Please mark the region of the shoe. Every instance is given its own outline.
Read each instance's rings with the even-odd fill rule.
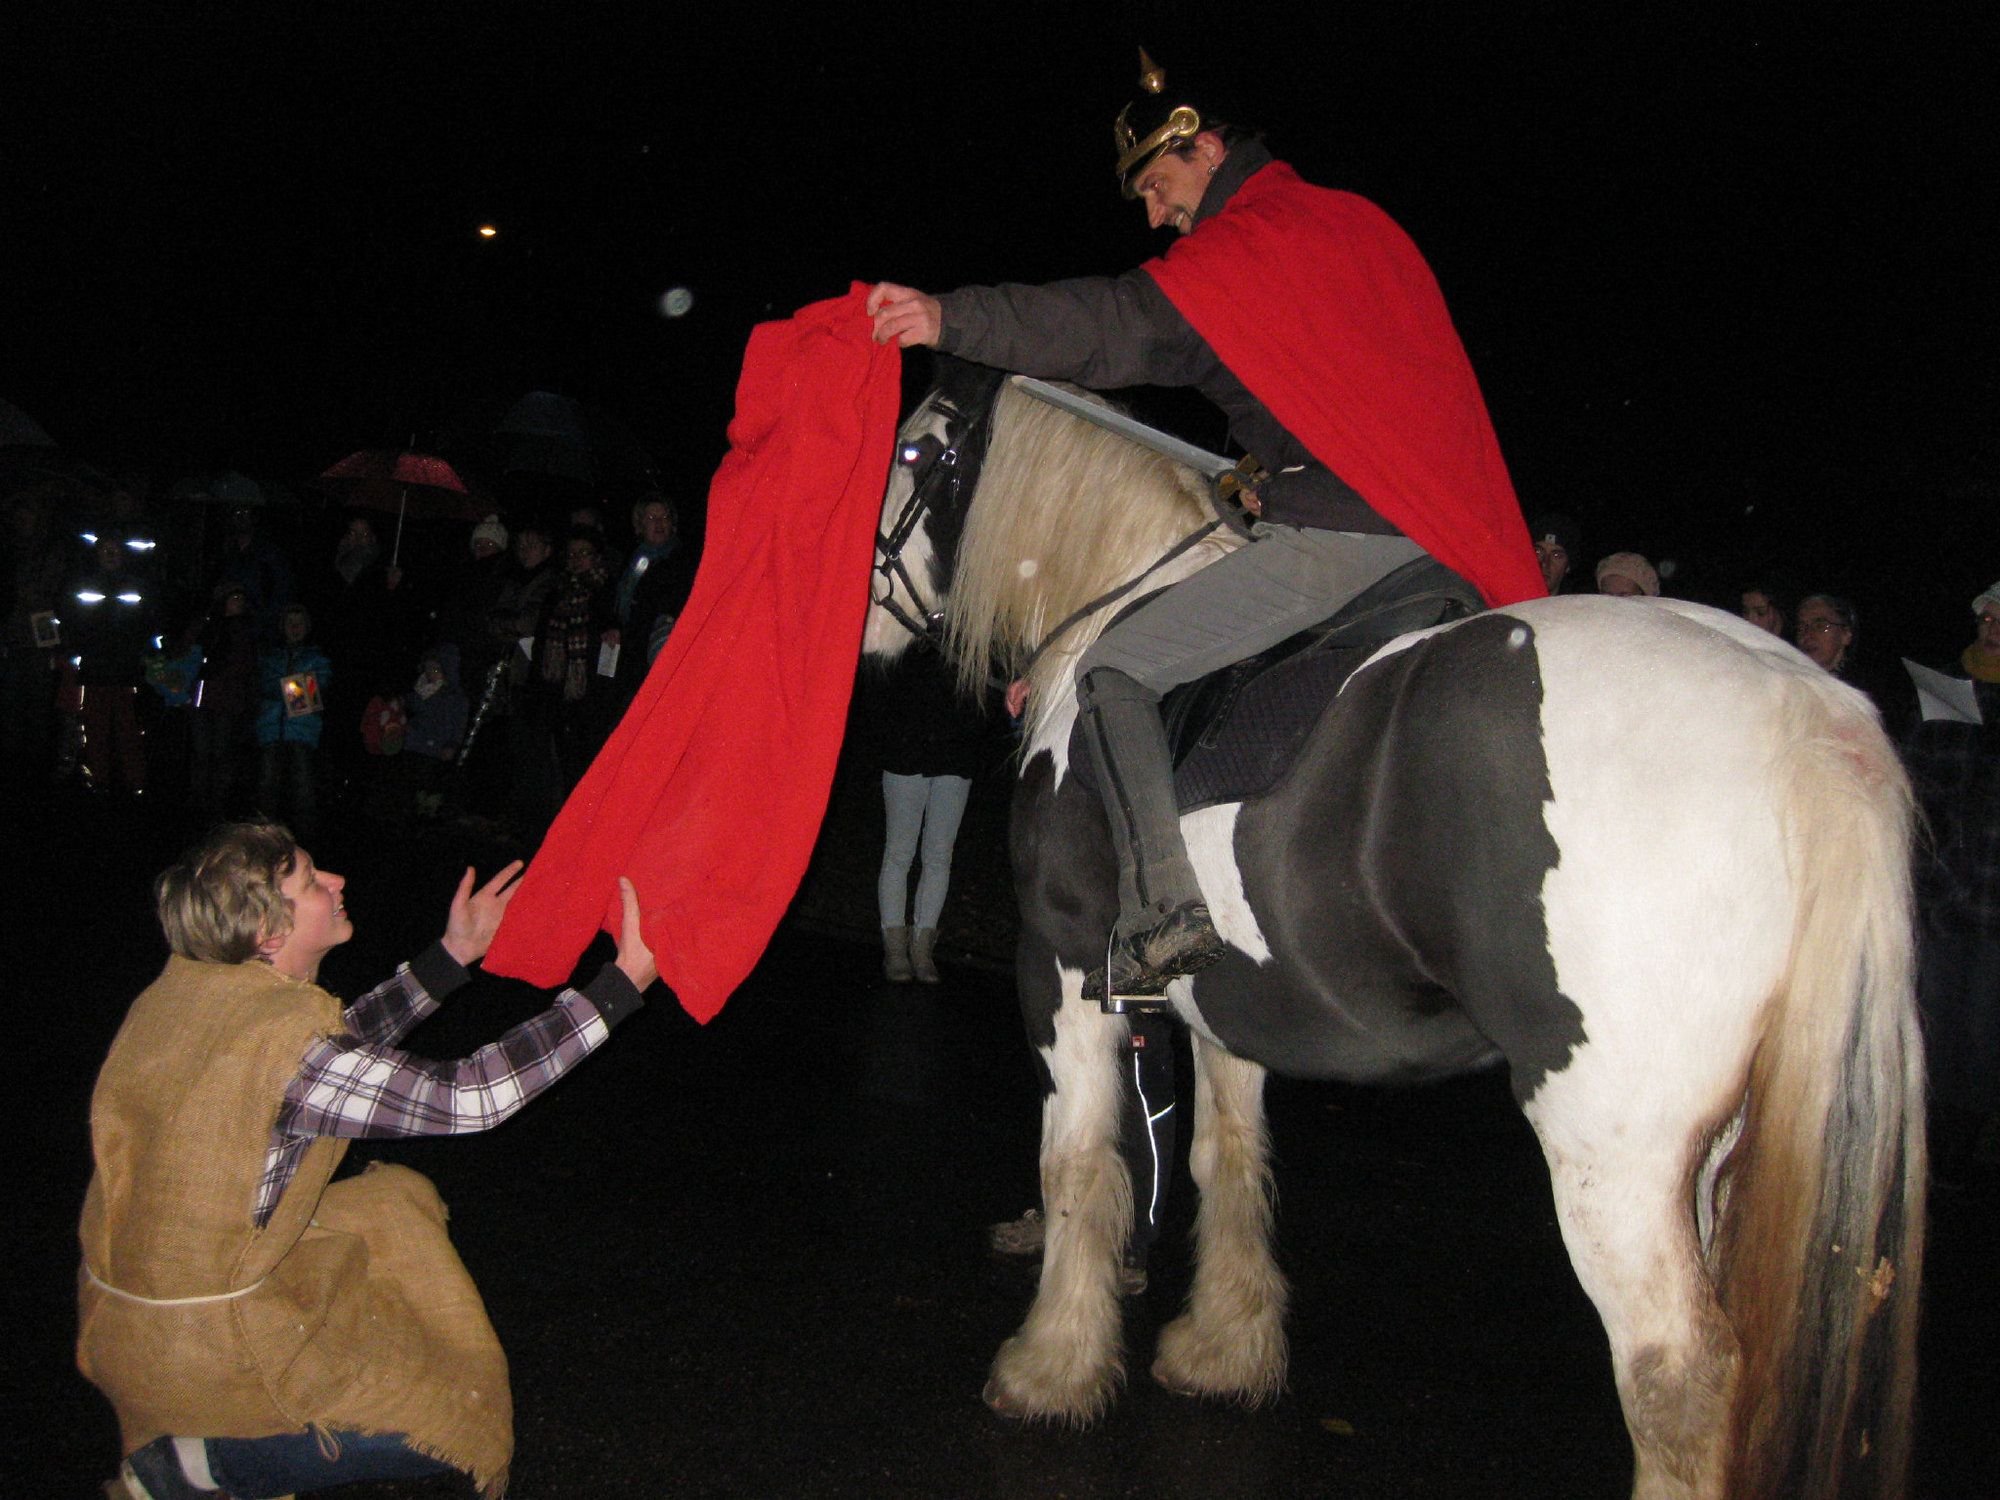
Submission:
[[[161,1436],[130,1454],[121,1465],[118,1478],[105,1485],[106,1500],[231,1500],[223,1491],[199,1489],[187,1479],[182,1468],[171,1436]]]
[[[1161,997],[1173,979],[1197,973],[1225,956],[1228,947],[1215,928],[1205,903],[1190,900],[1176,907],[1151,926],[1113,940],[1109,961],[1109,986],[1107,994],[1105,970],[1093,970],[1084,981],[1083,998],[1110,1002],[1124,999]]]
[[[991,1226],[988,1233],[989,1245],[993,1253],[1014,1258],[1036,1257],[1043,1253],[1046,1237],[1046,1226],[1041,1209],[1029,1208],[1019,1218]]]
[[[910,964],[916,981],[923,984],[936,985],[941,983],[941,977],[934,963],[934,951],[937,934],[936,928],[914,928],[910,935]]]
[[[915,977],[911,961],[909,929],[905,926],[882,928],[884,951],[883,970],[885,978],[892,983],[908,983]]]

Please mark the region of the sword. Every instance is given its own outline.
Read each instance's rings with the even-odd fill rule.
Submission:
[[[1010,382],[1025,394],[1192,469],[1208,480],[1218,499],[1235,505],[1238,490],[1252,487],[1264,473],[1247,457],[1240,463],[1194,445],[1079,394],[1034,377],[1016,374],[1010,376]]]

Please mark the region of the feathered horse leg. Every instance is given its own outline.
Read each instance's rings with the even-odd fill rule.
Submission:
[[[1132,1220],[1132,1185],[1118,1146],[1120,1052],[1127,1044],[1127,1023],[1080,999],[1081,972],[1061,970],[1063,997],[1054,1017],[1055,1043],[1044,1053],[1053,1086],[1044,1101],[1041,1173],[1046,1239],[1038,1294],[1022,1326],[998,1351],[983,1395],[988,1406],[1005,1415],[1082,1425],[1102,1415],[1123,1378],[1122,1323],[1117,1272]]]
[[[1287,1343],[1283,1325],[1289,1289],[1271,1254],[1272,1210],[1268,1140],[1262,1098],[1265,1070],[1197,1037],[1195,1041],[1197,1085],[1195,1131],[1190,1156],[1191,1173],[1201,1194],[1196,1223],[1196,1273],[1184,1313],[1161,1332],[1152,1374],[1158,1383],[1183,1394],[1223,1398],[1255,1406],[1275,1397],[1283,1387],[1287,1363]]]

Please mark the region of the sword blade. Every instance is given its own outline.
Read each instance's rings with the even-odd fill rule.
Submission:
[[[1196,446],[1075,393],[1036,378],[1017,374],[1010,376],[1011,383],[1025,394],[1195,470],[1211,481],[1238,468],[1235,461]]]

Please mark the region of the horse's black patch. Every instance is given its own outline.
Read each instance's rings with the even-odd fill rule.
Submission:
[[[1057,980],[1057,962],[1082,970],[1102,961],[1106,940],[1117,915],[1115,859],[1099,799],[1069,775],[1057,784],[1052,756],[1039,753],[1027,763],[1015,793],[1011,822],[1010,854],[1022,920],[1015,964],[1017,986],[1029,1039],[1035,1047],[1045,1093],[1053,1089],[1039,1051],[1055,1044],[1054,1016],[1062,1001]]]
[[[1551,790],[1540,738],[1541,681],[1531,628],[1503,614],[1467,621],[1370,666],[1350,682],[1285,785],[1238,816],[1234,847],[1246,894],[1274,956],[1262,967],[1237,954],[1196,980],[1195,996],[1204,1019],[1228,1048],[1278,1071],[1361,1080],[1442,1076],[1504,1056],[1524,1102],[1584,1039],[1580,1010],[1558,991],[1540,901],[1543,880],[1560,857],[1541,812]]]
[[[1319,719],[1350,674],[1383,645],[1401,635],[1467,617],[1483,608],[1476,589],[1427,555],[1397,569],[1348,603],[1331,619],[1264,652],[1170,692],[1162,703],[1162,716],[1175,752],[1177,801],[1183,812],[1266,796],[1288,772]]]

